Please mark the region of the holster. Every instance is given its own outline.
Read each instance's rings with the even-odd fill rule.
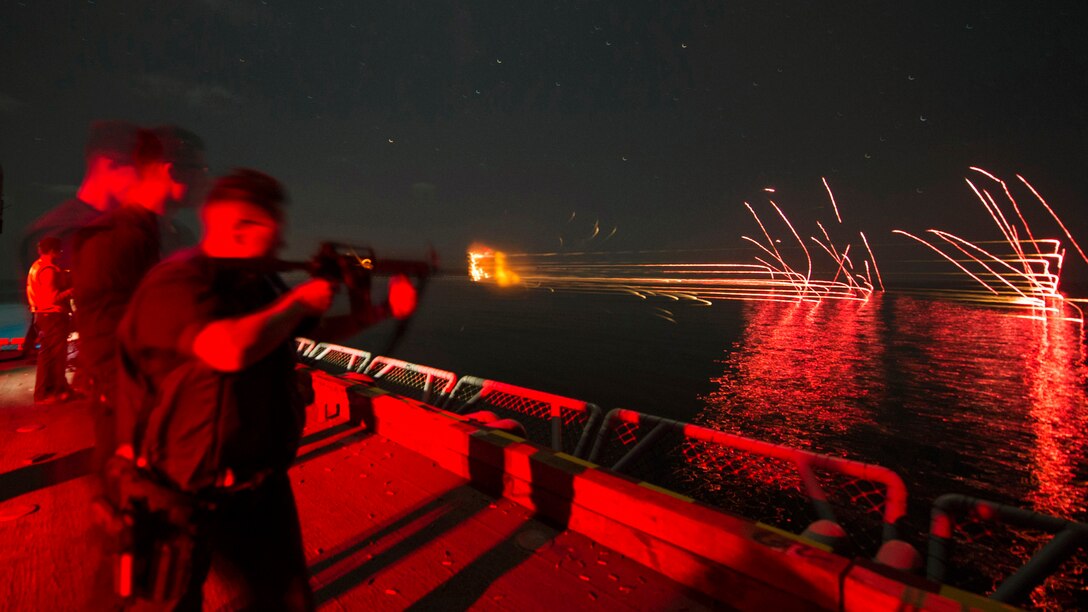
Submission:
[[[157,602],[166,602],[178,599],[185,593],[191,578],[198,533],[199,515],[210,506],[192,495],[179,491],[159,482],[150,474],[138,468],[128,459],[113,456],[107,464],[107,486],[109,499],[98,500],[99,509],[106,517],[107,530],[116,530],[119,546],[114,555],[114,572],[116,593],[123,598],[135,598]]]

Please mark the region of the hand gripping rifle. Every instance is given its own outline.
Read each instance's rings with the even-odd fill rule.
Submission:
[[[417,299],[421,299],[429,278],[437,272],[437,256],[432,247],[429,251],[425,260],[384,259],[376,256],[372,248],[334,242],[323,242],[315,256],[306,261],[294,261],[276,260],[272,265],[277,272],[304,271],[313,277],[343,283],[349,291],[358,295],[369,295],[373,276],[393,276],[402,275],[415,280]],[[412,318],[412,315],[398,321],[390,341],[382,354],[389,355],[403,337]]]

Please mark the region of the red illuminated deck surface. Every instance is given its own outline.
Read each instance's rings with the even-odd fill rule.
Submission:
[[[533,518],[531,510],[508,499],[490,497],[428,458],[360,427],[346,427],[304,446],[291,475],[300,512],[311,580],[322,609],[401,609],[412,606],[427,609],[722,609],[722,605],[574,531],[557,529]],[[33,365],[10,363],[0,364],[0,536],[0,598],[6,607],[28,610],[94,609],[94,539],[90,537],[92,481],[85,473],[93,431],[86,404],[78,402],[45,406],[32,406]],[[206,590],[211,604],[216,600],[214,579]]]

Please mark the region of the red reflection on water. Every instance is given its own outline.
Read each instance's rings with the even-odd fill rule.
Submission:
[[[1087,456],[1085,434],[1088,419],[1085,387],[1086,375],[1082,324],[1066,321],[1044,320],[1031,322],[1035,328],[1035,343],[1032,347],[1033,356],[1025,360],[1023,367],[1030,387],[1032,430],[1036,439],[1033,457],[1035,465],[1036,488],[1027,498],[1038,510],[1067,518],[1079,517],[1082,521],[1088,504],[1088,485],[1082,473],[1078,479],[1078,470]]]
[[[1088,423],[1083,335],[1082,324],[1059,318],[1028,318],[970,306],[902,298],[895,301],[895,327],[900,341],[922,351],[923,359],[905,360],[902,367],[914,379],[906,382],[921,391],[932,390],[930,402],[915,402],[913,407],[934,417],[930,433],[936,445],[958,449],[967,459],[961,464],[974,469],[950,475],[987,495],[1061,517],[1072,518],[1085,513],[1088,484],[1077,472],[1084,469],[1088,448],[1083,434]]]
[[[969,494],[1009,503],[1059,517],[1084,520],[1088,494],[1088,447],[1083,434],[1088,423],[1083,329],[1080,323],[1053,317],[1032,319],[969,306],[900,298],[894,302],[896,341],[918,352],[921,356],[901,362],[919,391],[916,401],[904,403],[904,408],[928,418],[926,427],[913,430],[915,437],[927,436],[942,455],[958,455],[941,474],[932,475],[947,482],[945,490],[925,491],[926,478],[915,483],[914,496],[928,502],[941,493],[965,489]],[[991,588],[1027,561],[1049,539],[1035,534],[994,527],[995,536],[965,536],[968,543],[958,563],[976,567],[984,578],[961,586],[971,589]],[[1084,567],[1082,559],[1067,563],[1031,595],[1032,605],[1041,609],[1067,609],[1083,585]]]
[[[792,303],[754,302],[745,305],[746,326],[743,337],[725,361],[725,374],[713,380],[720,388],[705,398],[707,409],[695,420],[709,427],[783,444],[835,454],[845,454],[841,445],[822,444],[820,439],[839,437],[859,425],[872,423],[872,413],[864,407],[880,400],[884,393],[884,378],[873,374],[874,367],[879,368],[881,324],[877,315],[881,298],[875,293],[869,302],[850,302]]]
[[[909,521],[924,531],[930,506],[939,495],[959,492],[1083,522],[1088,516],[1088,373],[1082,324],[1062,317],[1030,318],[970,305],[885,295],[866,304],[838,303],[807,304],[753,303],[745,305],[746,329],[723,363],[724,372],[696,421],[712,428],[881,465],[898,472],[907,484],[911,503]],[[1001,527],[986,528],[975,536],[959,533],[967,539],[955,562],[969,569],[955,586],[984,592],[1023,565],[1048,538]],[[1082,591],[1086,569],[1082,561],[1068,562],[1031,596],[1035,607],[1062,609]],[[790,470],[764,462],[750,461],[740,467],[766,491],[798,488]],[[711,483],[722,477],[706,475]]]
[[[712,428],[793,446],[884,465],[902,473],[913,498],[926,506],[942,493],[961,492],[1016,504],[1050,514],[1083,520],[1088,506],[1088,438],[1088,400],[1085,385],[1088,380],[1082,325],[1071,320],[1018,318],[1003,311],[955,303],[875,295],[869,303],[746,303],[746,329],[723,363],[724,374],[712,380],[719,388],[704,398],[705,408],[694,421]]]

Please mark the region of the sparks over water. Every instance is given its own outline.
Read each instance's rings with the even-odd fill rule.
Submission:
[[[1036,238],[1006,182],[982,168],[971,167],[972,171],[979,173],[997,184],[1019,222],[1011,221],[988,188],[977,185],[970,178],[964,180],[996,225],[1003,239],[998,241],[972,242],[951,233],[936,229],[929,229],[925,231],[938,240],[927,239],[900,229],[892,232],[911,238],[939,254],[974,281],[983,292],[963,292],[951,297],[972,301],[1030,309],[1028,316],[1035,318],[1065,316],[1067,306],[1076,313],[1070,318],[1081,323],[1084,315],[1078,307],[1060,292],[1060,278],[1066,252],[1059,239]],[[1088,258],[1053,209],[1027,180],[1017,174],[1018,179],[1027,187],[1061,228],[1067,238],[1087,263]]]
[[[781,207],[773,199],[766,200],[798,247],[801,257],[789,253],[772,234],[751,203],[743,202],[761,231],[762,240],[742,235],[742,240],[756,247],[759,253],[749,262],[665,262],[652,260],[677,256],[677,251],[640,251],[608,252],[594,251],[509,254],[476,244],[468,251],[469,273],[473,281],[507,286],[519,284],[532,288],[592,293],[626,293],[640,298],[657,297],[706,305],[716,300],[745,300],[785,302],[835,300],[867,301],[875,289],[872,276],[876,272],[881,292],[883,286],[872,250],[863,234],[859,234],[867,255],[857,266],[849,256],[852,244],[839,247],[822,224],[817,223],[823,238],[809,238],[830,257],[832,265],[822,265],[815,260],[806,243]],[[830,186],[822,180],[840,225],[842,220]],[[590,240],[601,232],[596,220]],[[764,193],[774,193],[769,187]]]

